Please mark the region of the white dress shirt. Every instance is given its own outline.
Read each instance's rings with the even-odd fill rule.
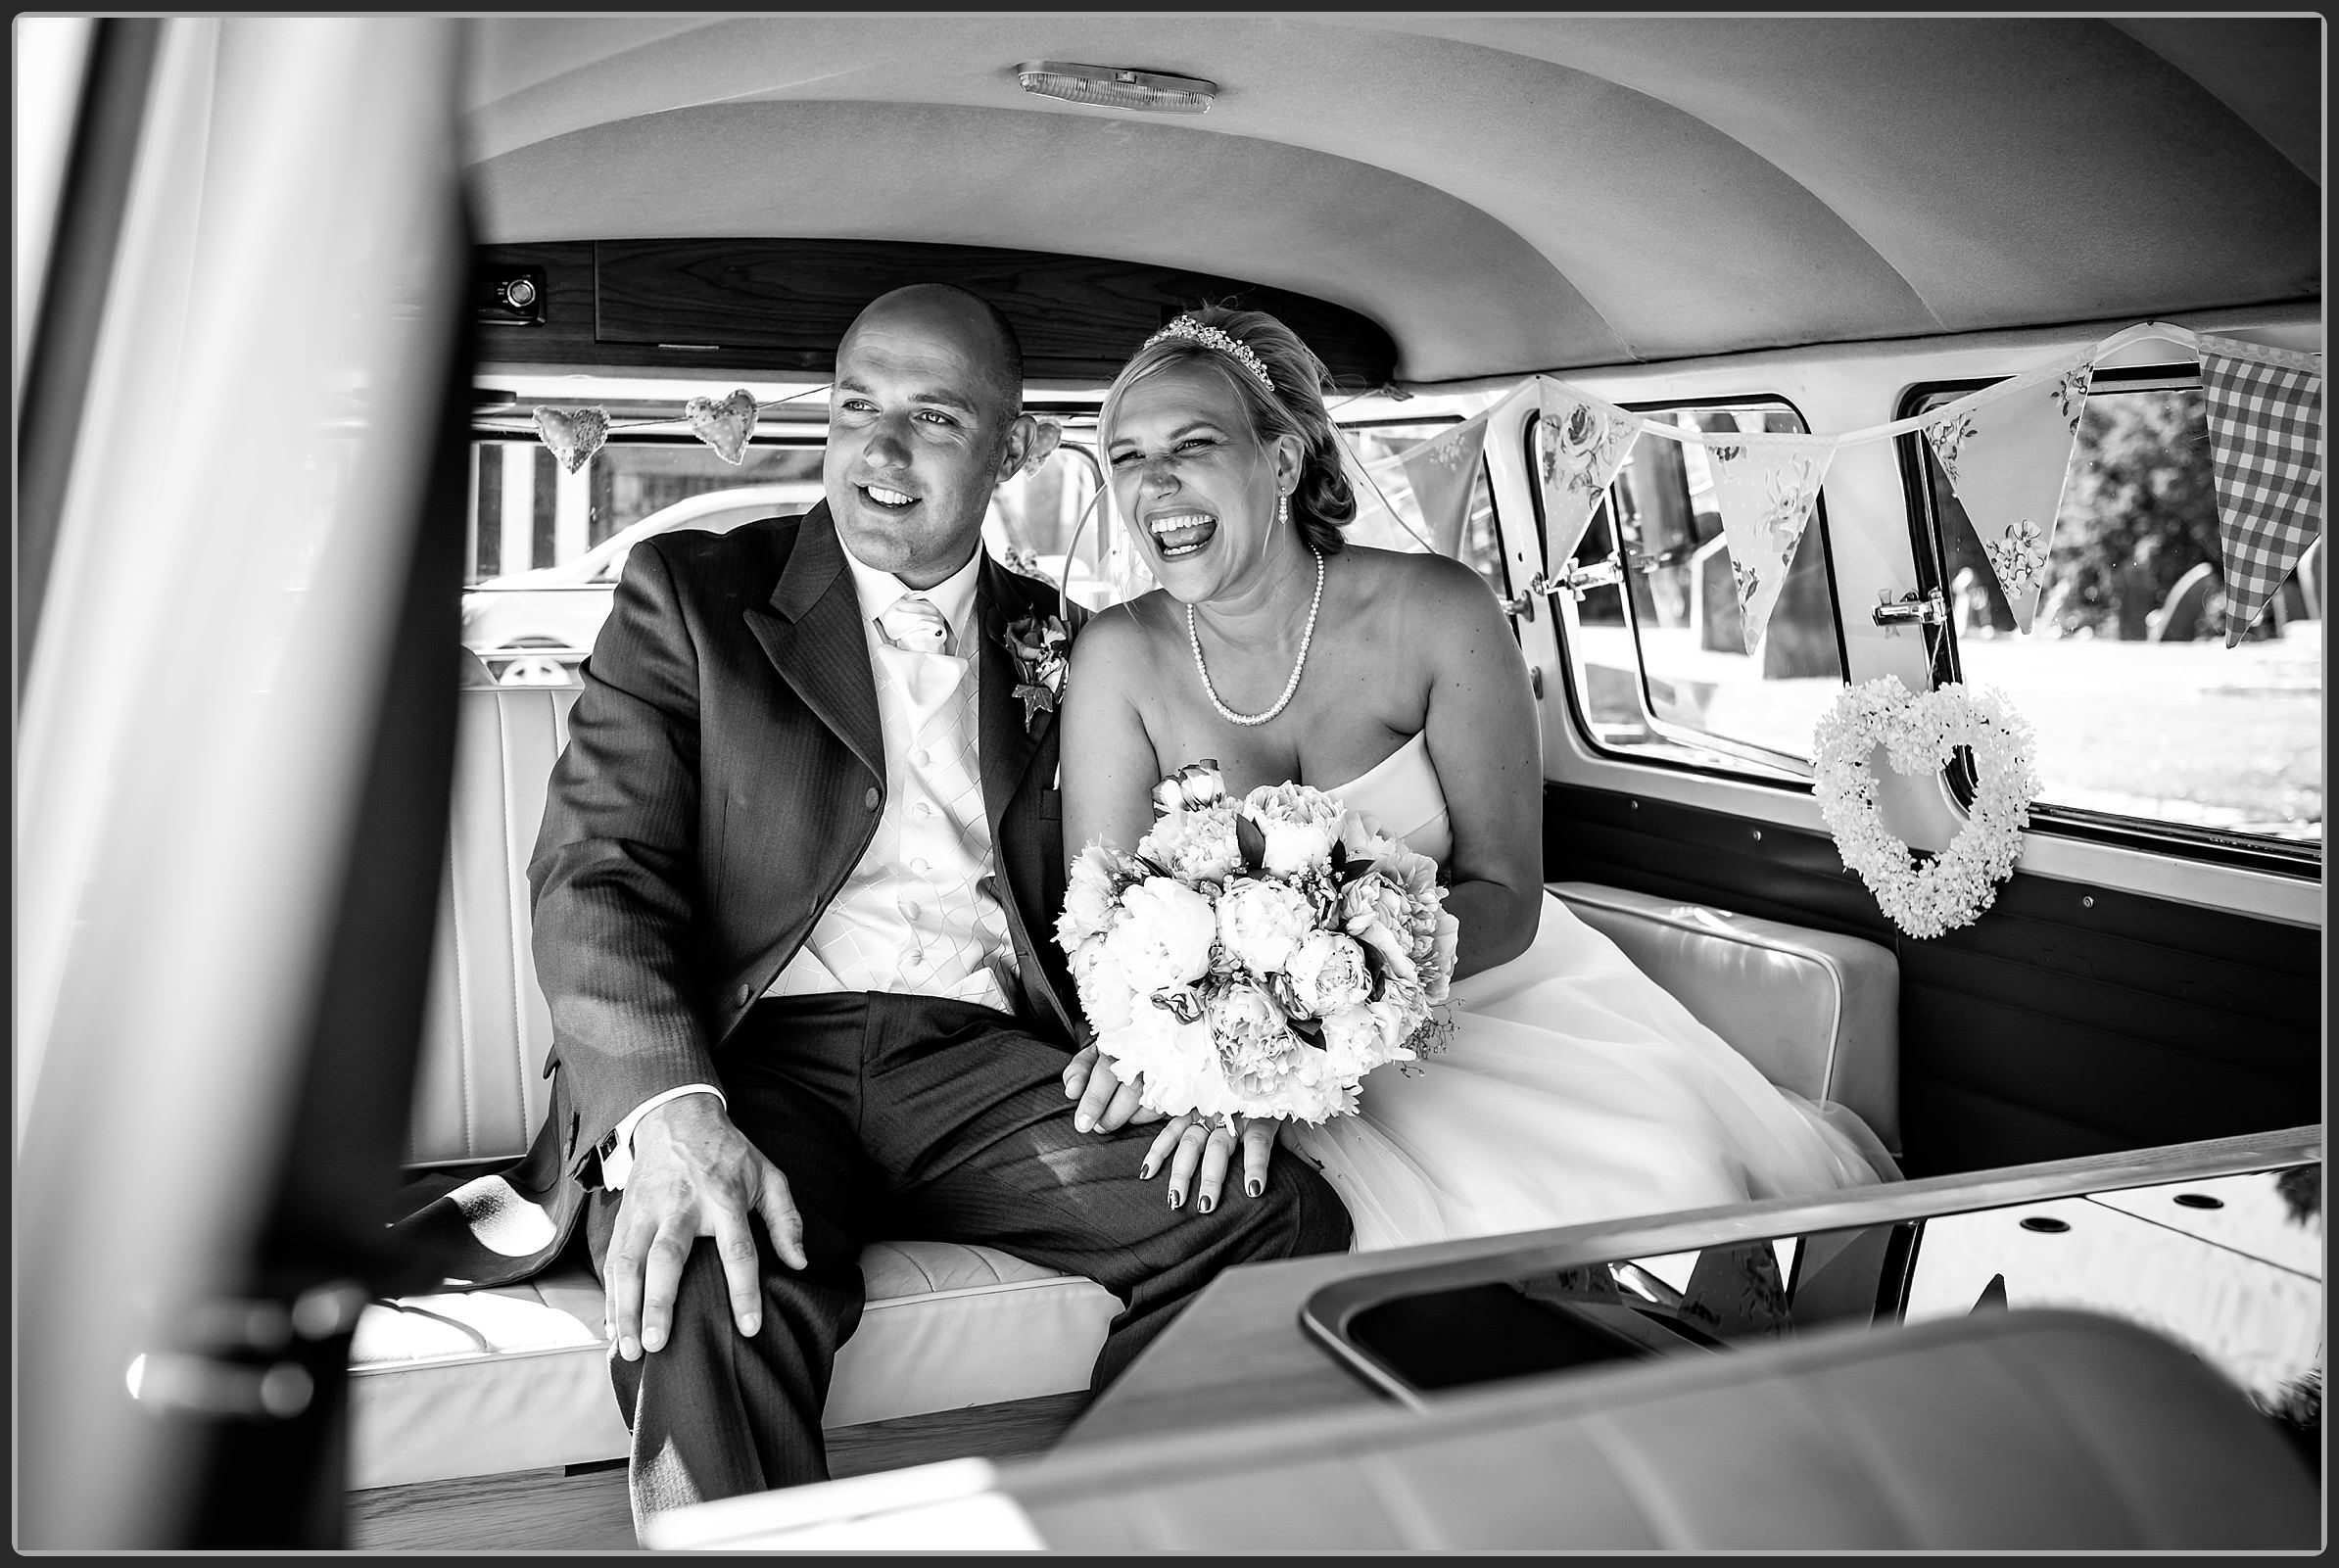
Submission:
[[[821,915],[802,947],[763,993],[768,997],[860,991],[895,992],[955,998],[1010,1012],[1015,964],[1005,910],[988,889],[993,857],[980,782],[976,589],[981,552],[946,581],[922,592],[856,559],[847,548],[846,559],[855,587],[876,684],[885,770],[885,800],[876,834],[844,886]],[[894,600],[919,591],[942,613],[951,633],[946,653],[896,648],[879,623]],[[711,1083],[678,1086],[644,1102],[617,1124],[614,1149],[602,1159],[603,1185],[621,1191],[631,1170],[633,1129],[650,1110],[686,1094],[722,1092]]]

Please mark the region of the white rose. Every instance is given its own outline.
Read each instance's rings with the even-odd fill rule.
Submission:
[[[1288,783],[1254,789],[1244,802],[1243,811],[1261,829],[1265,842],[1264,869],[1273,876],[1290,877],[1308,870],[1328,870],[1330,850],[1339,835],[1346,811],[1336,798],[1308,786]]]
[[[1217,914],[1219,942],[1234,960],[1262,977],[1285,969],[1297,944],[1316,927],[1313,907],[1302,893],[1280,882],[1262,879],[1242,879],[1229,883],[1218,902]]]
[[[1122,896],[1123,918],[1105,939],[1111,959],[1119,965],[1132,992],[1147,997],[1159,990],[1190,983],[1208,972],[1211,949],[1217,927],[1210,898],[1169,878],[1151,878],[1128,888]]]
[[[1367,1000],[1371,980],[1362,950],[1353,938],[1336,932],[1316,930],[1304,937],[1296,947],[1286,969],[1293,996],[1309,1016],[1321,1017]]]

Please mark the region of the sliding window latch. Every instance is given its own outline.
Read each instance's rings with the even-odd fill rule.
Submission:
[[[1940,590],[1935,588],[1921,596],[1913,591],[1905,594],[1897,601],[1889,601],[1883,594],[1873,611],[1874,624],[1885,627],[1913,624],[1937,627],[1947,621],[1947,607]]]

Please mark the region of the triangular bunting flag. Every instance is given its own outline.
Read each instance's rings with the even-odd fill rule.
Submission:
[[[1730,552],[1747,654],[1756,655],[1834,454],[1835,442],[1829,437],[1757,436],[1705,442],[1714,476],[1714,492]]]
[[[1971,522],[2023,633],[2030,632],[2047,572],[2052,537],[2088,391],[2092,364],[2082,360],[2046,371],[2027,374],[1975,400],[1962,400],[1942,409],[1923,432]]]
[[[1572,556],[1601,497],[1625,459],[1639,432],[1642,417],[1548,379],[1539,380],[1538,468],[1545,507],[1545,556],[1551,570],[1560,570]]]
[[[564,409],[539,405],[534,416],[541,438],[568,472],[574,475],[605,443],[608,431],[606,414],[598,407]]]
[[[2203,334],[2198,339],[2225,577],[2225,643],[2234,647],[2253,627],[2321,528],[2320,373],[2318,357]]]
[[[1460,556],[1474,481],[1479,473],[1488,423],[1483,415],[1398,453],[1398,460],[1410,486],[1433,549],[1448,556]]]

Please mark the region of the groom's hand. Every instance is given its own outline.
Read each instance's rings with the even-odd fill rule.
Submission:
[[[1074,1118],[1075,1130],[1110,1132],[1133,1121],[1139,1125],[1163,1119],[1164,1112],[1143,1110],[1140,1102],[1141,1078],[1122,1082],[1110,1063],[1102,1059],[1093,1044],[1080,1051],[1063,1072],[1066,1096],[1078,1100]]]
[[[712,1237],[724,1271],[734,1318],[740,1334],[752,1337],[760,1327],[762,1305],[758,1261],[749,1216],[760,1215],[782,1260],[794,1269],[806,1267],[801,1222],[783,1173],[733,1125],[716,1096],[695,1093],[667,1102],[644,1116],[633,1131],[634,1160],[603,1264],[607,1312],[622,1356],[629,1361],[662,1349],[668,1339],[673,1306],[687,1258],[698,1237]]]

